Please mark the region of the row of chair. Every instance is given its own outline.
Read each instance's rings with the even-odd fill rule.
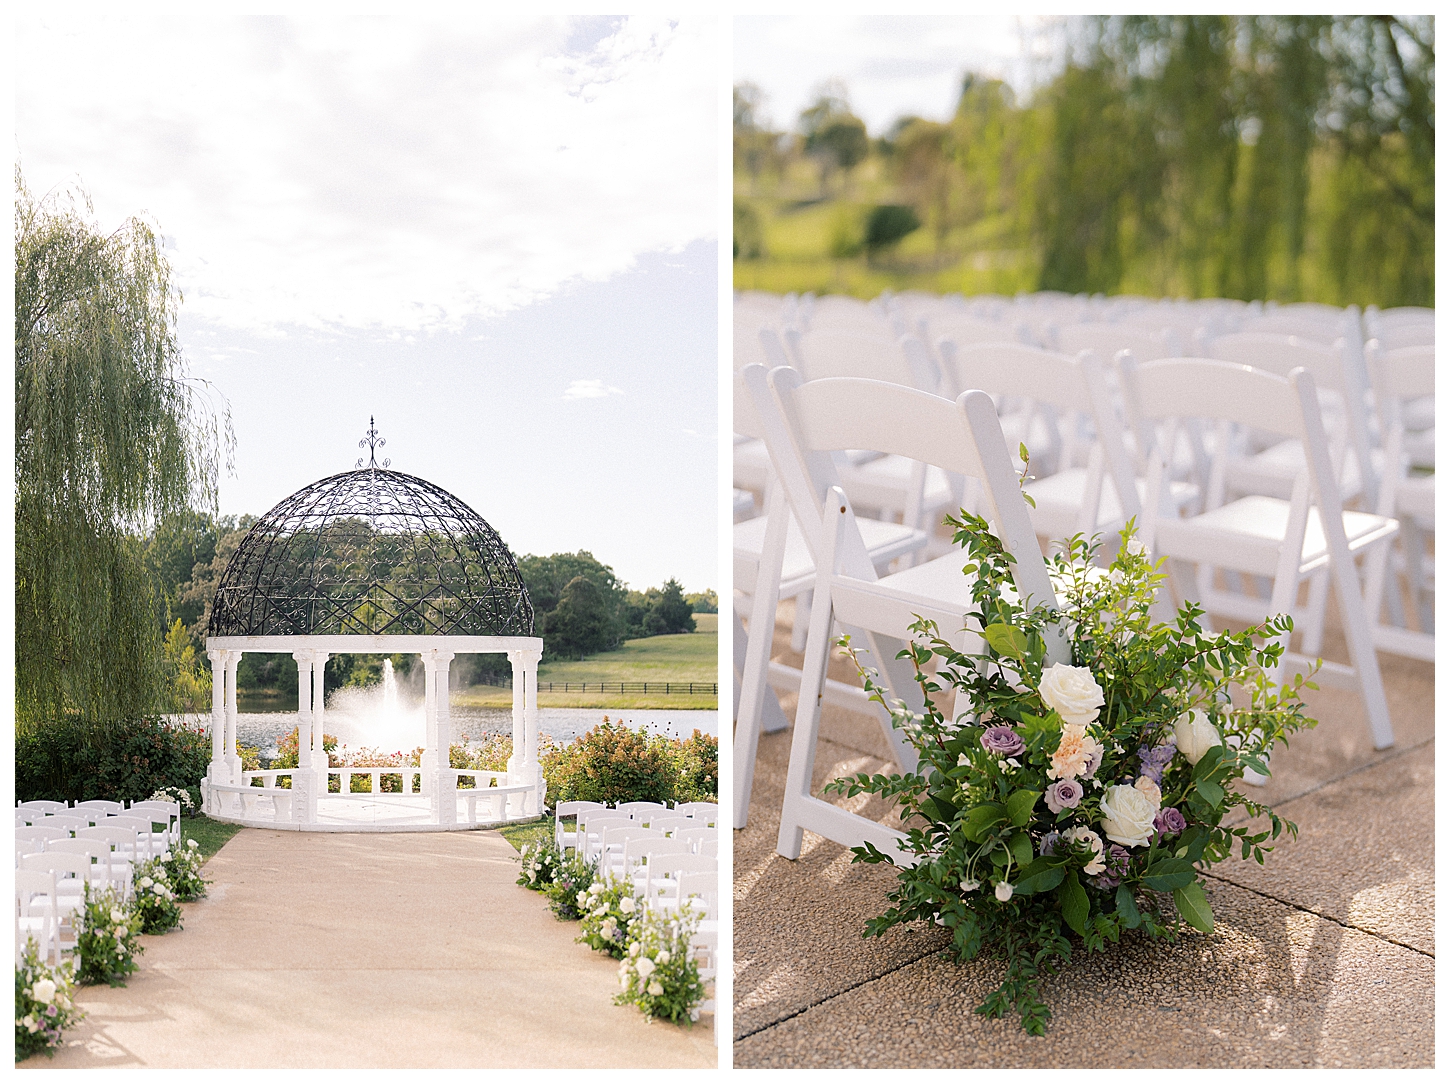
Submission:
[[[1200,566],[1192,584],[1176,575],[1175,588],[1202,596],[1212,612],[1239,617],[1294,611],[1307,629],[1303,649],[1316,651],[1328,588],[1335,585],[1351,654],[1351,666],[1327,669],[1358,684],[1379,747],[1393,741],[1373,647],[1402,647],[1377,621],[1388,544],[1400,531],[1407,404],[1433,392],[1433,347],[1408,347],[1409,355],[1368,349],[1386,448],[1377,477],[1359,408],[1367,401],[1355,383],[1348,335],[1328,346],[1254,331],[1218,336],[1217,356],[1144,361],[1123,350],[1105,367],[1091,350],[1074,358],[1015,340],[963,345],[941,338],[933,350],[909,333],[885,345],[841,320],[822,329],[816,312],[808,339],[795,329],[760,328],[758,350],[776,365],[748,365],[737,375],[736,432],[759,440],[769,471],[763,487],[749,477],[750,457],[737,457],[737,485],[765,490],[766,515],[741,546],[744,524],[737,525],[736,587],[746,584],[751,625],[737,692],[736,825],[743,826],[759,728],[785,722],[766,685],[784,667],[768,662],[776,601],[791,585],[810,585],[809,628],[794,742],[780,850],[793,858],[802,825],[854,844],[864,838],[858,819],[808,796],[820,699],[860,705],[859,690],[833,689],[823,675],[833,619],[855,631],[893,693],[912,704],[914,683],[892,663],[913,614],[940,617],[943,629],[958,629],[970,595],[956,556],[909,565],[900,556],[928,557],[923,519],[928,469],[936,467],[953,501],[981,498],[1037,598],[1051,599],[1035,536],[1109,530],[1134,515],[1148,544],[1173,561]],[[851,472],[892,456],[916,487],[890,508]],[[1047,475],[1026,485],[1038,508],[1024,506],[1009,448],[1034,438]],[[1269,581],[1267,599],[1215,585],[1213,567]],[[1381,481],[1375,511],[1345,512],[1342,501],[1364,493]],[[1013,396],[1047,406],[1044,415],[999,413]],[[899,762],[909,768],[914,760],[887,723]],[[1367,555],[1367,584],[1361,585],[1352,559]],[[877,521],[856,515],[852,502],[884,513]],[[1058,423],[1070,411],[1086,417],[1075,427]],[[1299,584],[1308,580],[1308,602],[1298,604]]]

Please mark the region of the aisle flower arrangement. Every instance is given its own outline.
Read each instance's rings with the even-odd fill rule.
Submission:
[[[979,516],[950,521],[968,557],[964,572],[975,577],[969,626],[982,631],[981,653],[958,653],[931,622],[919,620],[907,650],[927,700],[922,716],[890,704],[867,670],[867,690],[886,706],[921,757],[916,773],[839,779],[828,787],[848,796],[866,792],[900,800],[913,865],[902,865],[888,911],[867,923],[867,937],[916,920],[936,921],[952,933],[952,952],[961,962],[985,954],[1005,961],[1005,978],[976,1010],[993,1018],[1013,1010],[1028,1033],[1043,1034],[1050,1015],[1039,984],[1070,961],[1075,940],[1085,952],[1102,951],[1128,931],[1171,940],[1186,927],[1211,933],[1214,920],[1201,875],[1233,852],[1262,863],[1274,839],[1297,828],[1233,788],[1248,769],[1267,775],[1267,754],[1293,732],[1316,724],[1304,715],[1302,674],[1281,687],[1270,677],[1292,623],[1283,615],[1241,632],[1208,633],[1200,626],[1201,609],[1185,603],[1171,624],[1157,623],[1149,613],[1162,577],[1127,527],[1109,570],[1093,568],[1096,546],[1075,537],[1049,562],[1059,609],[1019,601],[1012,587],[1009,556]],[[1048,639],[1065,637],[1070,660],[1048,660]],[[854,851],[857,862],[891,861],[870,844]],[[971,707],[955,719],[947,714],[959,689]],[[1236,808],[1248,814],[1229,827],[1224,818]]]
[[[187,839],[181,847],[165,852],[160,859],[161,865],[177,900],[184,902],[192,902],[206,896],[206,881],[201,874],[204,861],[197,840]]]
[[[40,959],[35,941],[30,939],[16,963],[15,1011],[16,1021],[15,1046],[15,1061],[19,1062],[34,1054],[43,1052],[50,1057],[61,1044],[64,1030],[73,1027],[84,1019],[85,1013],[74,1006],[72,999],[74,992],[73,971],[68,961],[55,968]]]
[[[112,986],[124,986],[126,977],[138,969],[134,957],[144,950],[137,940],[143,921],[139,913],[124,904],[115,889],[95,890],[86,885],[82,916],[77,936],[77,980],[83,984],[107,983]]]
[[[538,843],[523,845],[520,854],[522,868],[516,883],[535,891],[543,891],[556,880],[564,864],[564,860],[552,836]]]
[[[147,934],[161,934],[181,925],[182,914],[176,893],[173,889],[164,864],[160,857],[136,866],[133,875],[133,893],[132,908],[141,921],[140,932]]]
[[[632,926],[629,943],[619,968],[619,980],[622,992],[614,998],[617,1004],[633,1004],[650,1017],[667,1019],[676,1024],[697,1021],[706,991],[690,941],[701,920],[700,914],[687,908],[682,912],[667,913],[648,911]]]
[[[576,939],[594,949],[606,952],[617,960],[623,956],[629,943],[631,928],[640,915],[641,906],[634,896],[631,880],[607,877],[601,880],[596,879],[579,896],[577,901],[582,915],[581,933]]]

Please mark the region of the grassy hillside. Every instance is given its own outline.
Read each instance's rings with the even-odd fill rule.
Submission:
[[[709,695],[617,693],[547,691],[547,683],[674,682],[717,682],[718,614],[697,614],[695,633],[653,637],[626,641],[620,649],[577,661],[552,662],[539,667],[540,707],[597,707],[603,709],[716,709],[718,699]],[[503,687],[475,686],[453,692],[452,703],[464,706],[511,706],[512,691]]]

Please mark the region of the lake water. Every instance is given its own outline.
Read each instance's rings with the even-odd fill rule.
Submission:
[[[686,738],[696,729],[718,738],[718,710],[643,710],[563,708],[543,708],[539,710],[541,732],[563,745],[600,724],[606,716],[612,721],[674,738]],[[411,749],[423,745],[423,715],[421,707],[382,714],[374,710],[351,709],[347,704],[329,704],[325,713],[324,730],[349,748],[374,747],[385,753]],[[237,713],[238,741],[261,750],[264,757],[275,750],[277,740],[297,726],[295,712]],[[490,733],[512,734],[512,711],[507,708],[467,707],[452,706],[450,712],[456,740],[475,741]]]

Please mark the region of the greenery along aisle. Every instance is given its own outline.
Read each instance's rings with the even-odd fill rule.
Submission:
[[[1232,788],[1248,768],[1265,774],[1268,752],[1291,732],[1315,724],[1303,715],[1302,675],[1283,687],[1271,680],[1291,619],[1280,616],[1240,633],[1207,634],[1197,621],[1202,611],[1187,603],[1171,625],[1154,622],[1149,611],[1162,578],[1128,528],[1109,571],[1091,567],[1094,548],[1075,537],[1051,563],[1061,611],[1019,602],[1012,588],[1008,556],[981,518],[951,521],[968,552],[975,610],[967,616],[985,634],[983,654],[960,654],[925,620],[912,628],[922,638],[908,648],[928,701],[923,717],[892,713],[921,756],[917,774],[841,779],[827,787],[848,795],[867,792],[901,800],[914,865],[900,870],[890,909],[867,924],[867,936],[913,920],[938,921],[952,933],[952,952],[963,962],[984,953],[1005,959],[1006,978],[976,1011],[995,1017],[1015,1009],[1028,1032],[1043,1034],[1049,1015],[1038,984],[1071,959],[1073,934],[1085,951],[1101,951],[1128,930],[1170,940],[1186,925],[1211,933],[1213,918],[1201,879],[1204,870],[1235,852],[1262,862],[1270,840],[1296,827]],[[1075,665],[1046,665],[1046,636],[1066,629]],[[932,697],[965,691],[972,715],[948,719]],[[1265,828],[1223,822],[1235,807],[1269,822]],[[857,861],[890,861],[869,843],[854,850]],[[924,671],[934,654],[940,661],[934,678]],[[867,672],[867,689],[886,703]]]

